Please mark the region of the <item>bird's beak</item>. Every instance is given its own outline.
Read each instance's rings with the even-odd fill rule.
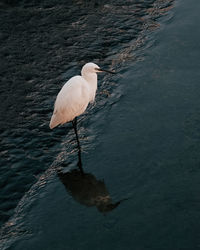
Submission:
[[[96,72],[105,72],[113,74],[116,74],[116,72],[111,71],[99,68],[94,69],[98,71]]]

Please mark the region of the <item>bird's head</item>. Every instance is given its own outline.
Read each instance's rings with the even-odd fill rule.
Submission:
[[[93,73],[105,72],[113,74],[115,74],[115,72],[110,71],[103,69],[102,69],[97,65],[93,63],[90,62],[90,63],[85,64],[82,69],[81,74],[82,72],[82,75]]]

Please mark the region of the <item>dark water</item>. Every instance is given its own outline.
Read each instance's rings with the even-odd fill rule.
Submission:
[[[0,206],[1,240],[2,249],[148,249],[187,249],[193,250],[200,249],[200,226],[199,222],[200,214],[199,182],[200,172],[200,101],[199,97],[200,61],[199,31],[200,21],[200,1],[190,0],[109,1],[23,1],[5,1],[0,3],[1,79],[0,92],[1,110],[0,129],[1,133],[0,150]],[[105,75],[99,76],[99,86],[95,105],[90,106],[86,113],[79,118],[79,131],[82,148],[82,162],[86,175],[84,180],[76,168],[78,159],[74,134],[70,123],[53,131],[49,130],[48,125],[56,94],[68,78],[80,72],[82,65],[89,61],[93,61],[101,66],[118,72],[116,76]]]

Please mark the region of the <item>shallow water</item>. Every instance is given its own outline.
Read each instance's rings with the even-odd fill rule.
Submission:
[[[2,229],[2,243],[3,249],[170,249],[198,249],[200,245],[198,234],[200,230],[198,221],[199,215],[199,123],[200,119],[199,98],[199,22],[200,3],[196,0],[188,1],[133,1],[119,1],[58,1],[41,1],[37,4],[31,1],[24,1],[1,4],[1,53],[4,62],[1,66],[1,110],[2,118],[0,122],[1,136],[0,214]],[[91,105],[85,114],[79,118],[79,131],[82,148],[82,157],[83,167],[88,176],[83,179],[75,169],[78,160],[74,135],[70,123],[53,131],[49,130],[48,125],[56,94],[67,79],[80,71],[82,65],[89,61],[93,61],[101,66],[118,72],[116,76],[104,75],[99,76],[99,86],[95,105]]]

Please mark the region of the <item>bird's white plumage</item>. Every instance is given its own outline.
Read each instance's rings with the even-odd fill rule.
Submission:
[[[82,67],[81,76],[75,76],[68,80],[62,88],[58,94],[54,106],[54,111],[50,123],[50,127],[51,129],[59,125],[59,124],[63,124],[69,121],[71,121],[76,117],[82,114],[86,109],[89,103],[90,102],[94,101],[97,87],[97,76],[96,72],[99,67],[93,63],[88,63]]]

